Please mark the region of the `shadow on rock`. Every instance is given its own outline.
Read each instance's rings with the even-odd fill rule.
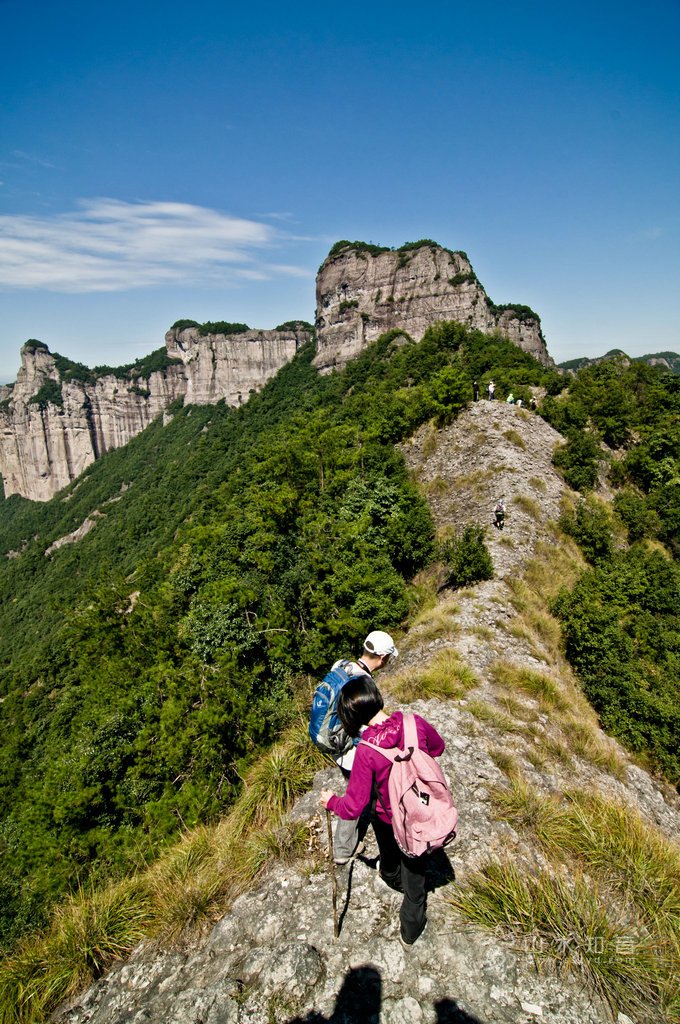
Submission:
[[[435,1003],[436,1017],[436,1024],[484,1024],[481,1020],[460,1007],[457,1001],[447,998]]]
[[[431,854],[429,860],[426,873],[426,891],[431,892],[452,882],[455,880],[455,872],[450,860],[444,849],[439,849]]]
[[[293,1018],[286,1024],[379,1024],[382,1000],[382,986],[380,973],[374,968],[365,966],[351,969],[347,974],[337,997],[335,1008],[331,1016],[327,1017],[313,1011],[306,1016]]]

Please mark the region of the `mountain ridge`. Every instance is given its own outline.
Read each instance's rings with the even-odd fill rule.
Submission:
[[[657,366],[666,369],[674,375],[680,374],[680,357],[678,353],[669,351],[630,357],[621,349],[613,349],[599,357],[579,357],[557,364],[559,369],[570,371],[575,371],[590,366],[597,365],[603,361],[610,359],[622,359],[628,362],[644,362],[651,366]]]
[[[388,699],[428,717],[448,740],[444,761],[461,815],[459,836],[449,852],[457,889],[470,883],[496,853],[504,853],[523,872],[568,870],[545,855],[520,819],[503,814],[500,798],[530,785],[547,810],[556,794],[586,792],[626,802],[632,823],[639,812],[662,834],[672,838],[680,824],[678,801],[633,762],[616,742],[604,736],[559,650],[554,629],[537,614],[551,592],[584,565],[574,545],[556,532],[555,519],[569,491],[550,463],[557,433],[541,419],[511,405],[481,402],[437,433],[426,423],[403,446],[408,465],[430,497],[439,529],[460,528],[471,520],[490,523],[494,500],[502,489],[509,507],[506,529],[488,537],[496,577],[460,592],[443,591],[399,639],[400,659],[378,680]],[[452,1022],[472,1024],[517,1024],[541,1019],[554,1024],[598,1024],[658,1019],[651,1007],[638,1018],[626,1002],[612,1006],[574,974],[552,972],[548,939],[513,934],[510,927],[488,931],[463,919],[447,897],[445,860],[429,894],[429,930],[407,954],[397,942],[399,897],[377,887],[374,848],[340,876],[341,935],[333,940],[330,879],[320,859],[325,849],[325,824],[316,804],[321,787],[338,785],[335,768],[317,774],[312,789],[298,800],[290,818],[311,830],[307,855],[275,861],[251,890],[237,896],[215,923],[206,919],[204,936],[182,948],[159,951],[147,943],[54,1017],[64,1024],[121,1024],[140,1015],[177,1024],[248,1024],[381,1021],[385,1024]],[[573,963],[585,954],[586,936],[576,935],[569,948]],[[348,1006],[341,993],[357,976],[364,982]],[[544,684],[541,693],[517,684],[521,672]],[[437,698],[436,685],[460,690]],[[590,886],[596,885],[593,865],[584,867]],[[527,612],[526,586],[532,587],[534,607]]]
[[[313,335],[309,325],[295,320],[269,331],[249,329],[246,324],[208,323],[181,320],[166,333],[165,346],[137,364],[117,369],[102,367],[99,373],[51,352],[41,341],[28,341],[21,349],[22,365],[15,384],[0,389],[0,469],[5,497],[17,493],[32,500],[46,501],[79,476],[84,469],[104,453],[124,445],[180,398],[187,404],[224,402],[236,408],[262,387]],[[524,305],[496,306],[487,296],[464,253],[447,250],[427,239],[394,251],[361,243],[337,243],[320,269],[316,289],[317,368],[322,372],[338,370],[386,331],[400,329],[418,341],[433,322],[454,320],[484,331],[497,330],[548,366],[552,366],[537,314]]]

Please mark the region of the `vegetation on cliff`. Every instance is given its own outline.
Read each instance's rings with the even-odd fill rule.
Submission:
[[[455,252],[443,246],[431,239],[422,239],[412,242],[408,242],[396,248],[360,241],[339,240],[331,248],[323,264],[335,259],[340,255],[348,251],[377,256],[385,253],[396,252],[399,256],[400,265],[405,265],[408,260],[408,254],[422,248],[447,252],[451,255],[459,255],[468,260],[467,254],[462,251]]]
[[[31,354],[41,350],[52,357],[58,374],[58,381],[48,379],[30,401],[44,408],[48,401],[62,407],[61,383],[76,382],[85,385],[94,385],[99,378],[110,376],[123,380],[149,379],[152,373],[165,371],[169,366],[181,363],[180,359],[169,356],[165,347],[158,348],[137,361],[116,367],[101,365],[92,368],[56,353],[50,353],[48,346],[31,338],[22,348]]]

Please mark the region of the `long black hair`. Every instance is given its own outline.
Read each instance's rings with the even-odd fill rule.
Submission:
[[[370,676],[362,674],[351,678],[340,691],[337,702],[337,709],[338,715],[348,735],[352,737],[358,736],[361,727],[366,725],[384,706],[383,698],[376,684]]]

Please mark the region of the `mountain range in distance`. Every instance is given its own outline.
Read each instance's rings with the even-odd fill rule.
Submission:
[[[607,359],[622,358],[632,362],[645,362],[653,366],[665,367],[669,372],[675,375],[680,375],[680,355],[675,352],[666,351],[634,357],[629,357],[622,349],[612,349],[603,356],[594,358],[580,357],[557,364],[560,369],[575,372],[586,367],[599,363]]]

